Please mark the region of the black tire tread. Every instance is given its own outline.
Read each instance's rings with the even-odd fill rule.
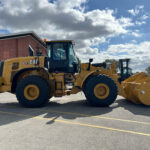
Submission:
[[[30,108],[40,107],[44,106],[49,100],[50,94],[50,88],[48,84],[43,78],[39,76],[31,75],[32,76],[28,76],[21,80],[17,85],[16,92],[16,96],[20,104],[25,107],[32,107]],[[38,98],[36,99],[38,100],[31,101],[27,100],[24,96],[24,87],[29,84],[35,84],[39,87],[40,91],[40,94]]]
[[[86,97],[88,102],[93,106],[98,106],[103,107],[111,105],[116,99],[118,94],[118,91],[117,86],[114,80],[108,76],[106,75],[96,75],[98,76],[94,76],[88,80],[85,86],[84,91]],[[99,83],[104,83],[108,85],[110,89],[110,93],[108,97],[106,99],[102,100],[98,99],[94,94],[94,88],[96,84],[98,84]]]

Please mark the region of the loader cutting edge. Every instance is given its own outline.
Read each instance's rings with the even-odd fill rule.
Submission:
[[[128,100],[134,103],[138,104],[142,104],[150,106],[150,75],[147,74],[143,72],[136,74],[130,77],[121,83],[121,85],[123,88],[125,94],[124,97]]]

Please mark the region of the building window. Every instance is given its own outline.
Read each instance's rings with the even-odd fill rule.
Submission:
[[[29,46],[29,56],[34,56],[34,51],[30,45]]]

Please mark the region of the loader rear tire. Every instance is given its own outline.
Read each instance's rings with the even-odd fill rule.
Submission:
[[[116,84],[111,78],[105,75],[98,75],[96,76],[95,76],[89,79],[86,83],[84,90],[85,95],[89,103],[93,106],[98,106],[103,107],[111,105],[115,100],[118,94],[118,92]]]
[[[20,104],[25,107],[29,107],[32,108],[44,106],[48,101],[50,96],[50,88],[47,82],[42,78],[38,76],[28,76],[21,80],[17,85],[16,92],[16,96]]]

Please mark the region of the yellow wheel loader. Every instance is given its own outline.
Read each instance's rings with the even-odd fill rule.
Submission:
[[[144,75],[144,80],[140,79],[135,83],[135,77],[132,78],[131,81],[127,78],[128,82],[119,83],[118,79],[118,75],[116,71],[115,65],[113,62],[109,70],[102,67],[98,67],[91,64],[92,60],[91,58],[88,63],[80,63],[80,61],[75,54],[73,48],[73,42],[69,40],[64,41],[50,41],[46,42],[48,52],[48,56],[40,56],[22,57],[10,59],[4,61],[0,63],[0,92],[8,92],[16,94],[16,96],[20,104],[25,107],[39,107],[44,105],[48,102],[51,97],[61,97],[66,95],[75,94],[81,91],[83,91],[89,103],[94,106],[108,106],[112,104],[115,100],[118,95],[124,96],[130,100],[138,102],[142,101],[147,101],[150,95],[149,87],[149,76]],[[139,91],[137,93],[137,86]],[[149,102],[147,102],[146,104],[150,104]],[[145,84],[143,85],[139,84]]]

